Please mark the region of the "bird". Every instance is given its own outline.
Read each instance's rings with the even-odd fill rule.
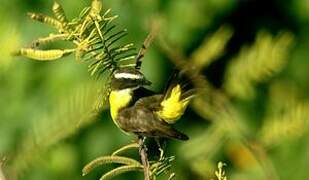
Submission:
[[[111,81],[111,91],[109,96],[110,110],[111,116],[116,126],[126,133],[133,134],[144,137],[167,138],[181,140],[189,140],[188,136],[172,127],[172,125],[182,116],[190,101],[195,96],[194,88],[187,88],[187,84],[180,81],[180,75],[179,71],[175,72],[170,78],[167,87],[163,93],[157,94],[144,87],[151,85],[151,83],[138,68],[122,68],[117,70],[112,74]]]

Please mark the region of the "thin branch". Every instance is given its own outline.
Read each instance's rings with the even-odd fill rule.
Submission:
[[[157,21],[153,21],[151,25],[151,30],[150,32],[144,41],[142,47],[140,49],[136,58],[136,64],[135,68],[138,69],[140,69],[141,68],[142,60],[147,49],[150,45],[158,33],[160,28],[160,23]]]
[[[144,137],[140,136],[138,138],[139,148],[139,152],[141,159],[144,169],[144,180],[150,180],[150,167],[147,155],[146,148],[144,144]]]

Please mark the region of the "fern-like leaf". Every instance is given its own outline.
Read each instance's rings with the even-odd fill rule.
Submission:
[[[226,91],[232,96],[243,98],[251,98],[254,94],[254,83],[262,82],[273,75],[273,74],[278,72],[282,69],[286,62],[287,54],[293,40],[293,36],[289,33],[282,33],[276,37],[272,37],[269,33],[262,32],[257,35],[256,41],[253,46],[243,48],[238,56],[234,59],[233,59],[228,67],[227,72],[225,76],[225,81],[224,86]]]
[[[52,8],[54,15],[58,21],[59,20],[62,23],[67,24],[68,22],[67,18],[66,17],[65,13],[61,5],[56,1],[55,0]]]
[[[39,116],[39,120],[35,121],[33,129],[31,129],[29,133],[22,141],[17,151],[14,156],[10,161],[8,169],[12,173],[17,175],[27,169],[30,165],[34,164],[39,156],[44,153],[47,149],[61,140],[77,132],[80,128],[84,127],[97,119],[98,112],[102,111],[106,106],[107,102],[102,102],[98,103],[97,101],[104,101],[104,99],[100,98],[104,93],[104,83],[100,82],[101,83],[92,83],[82,84],[81,88],[77,88],[68,98],[61,98],[59,101],[60,107],[59,105],[48,113],[43,113],[43,115]]]
[[[131,43],[120,45],[117,43],[127,35],[127,29],[119,30],[115,30],[117,29],[113,22],[118,16],[113,16],[109,15],[111,11],[110,9],[102,13],[102,2],[99,0],[92,0],[91,6],[83,9],[80,13],[78,17],[72,20],[68,20],[61,5],[59,3],[55,2],[52,9],[55,17],[51,17],[43,14],[35,13],[28,13],[31,19],[44,23],[57,29],[59,34],[54,34],[47,37],[36,39],[32,45],[32,47],[37,47],[41,45],[60,40],[65,40],[73,43],[76,47],[68,52],[67,50],[42,50],[30,48],[23,48],[14,54],[37,60],[53,60],[61,58],[65,55],[75,52],[76,59],[86,61],[89,63],[88,69],[91,74],[99,77],[107,71],[112,72],[117,69],[124,66],[135,66],[134,60],[137,53],[135,49]]]
[[[86,165],[84,167],[82,171],[83,172],[83,176],[86,175],[95,168],[101,165],[114,163],[127,165],[139,167],[142,167],[142,165],[137,161],[131,158],[124,157],[120,156],[102,156],[104,157],[99,157],[90,162]]]
[[[28,13],[29,17],[32,19],[37,21],[48,25],[53,27],[57,29],[62,29],[62,25],[61,22],[56,19],[46,15],[38,13]]]
[[[127,44],[120,46],[115,46],[114,44],[121,39],[127,34],[126,30],[121,30],[113,33],[112,31],[115,26],[109,26],[110,20],[106,21],[102,20],[105,21],[100,23],[96,21],[94,21],[95,26],[97,35],[93,39],[89,40],[95,43],[89,45],[93,47],[89,52],[85,55],[90,54],[90,58],[93,62],[90,64],[89,69],[92,75],[96,73],[100,74],[105,72],[107,68],[113,71],[120,67],[120,64],[126,61],[134,60],[136,53],[134,48],[132,48],[132,44]]]
[[[150,166],[151,172],[151,176],[153,177],[157,177],[161,175],[162,173],[167,172],[169,171],[171,167],[171,163],[175,160],[175,157],[173,156],[169,156],[171,157],[165,157],[161,159],[160,160],[155,162],[151,162],[151,168]]]
[[[232,36],[233,32],[230,27],[224,26],[220,28],[217,31],[209,37],[205,38],[204,42],[202,43],[200,47],[193,52],[190,59],[195,66],[198,70],[204,68],[217,59],[224,53],[225,47],[227,43]]]
[[[267,147],[272,147],[282,143],[287,140],[296,139],[303,136],[308,131],[309,109],[308,103],[301,98],[298,97],[296,92],[297,92],[295,87],[289,83],[283,82],[276,82],[271,85],[270,91],[270,95],[266,116],[263,122],[264,122],[259,133],[260,142]]]
[[[134,149],[139,148],[139,145],[136,143],[131,143],[133,144],[129,144],[125,146],[120,148],[112,153],[112,156],[114,156],[122,153],[130,149]]]
[[[104,174],[100,179],[101,180],[107,180],[112,178],[116,176],[127,172],[134,171],[143,171],[143,167],[141,166],[133,165],[129,165],[127,166],[121,166],[110,171]]]
[[[18,52],[14,52],[14,55],[20,55],[33,59],[43,61],[47,61],[56,60],[63,57],[68,55],[74,52],[76,50],[74,49],[68,49],[62,50],[58,49],[46,50],[39,50],[31,48],[21,48]]]

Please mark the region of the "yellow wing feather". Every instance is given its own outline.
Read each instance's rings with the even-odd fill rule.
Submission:
[[[162,109],[156,113],[161,117],[159,118],[161,118],[168,123],[171,124],[175,123],[183,114],[190,100],[190,97],[185,99],[181,99],[182,90],[181,89],[180,85],[178,84],[173,88],[169,97],[165,99],[161,102]]]

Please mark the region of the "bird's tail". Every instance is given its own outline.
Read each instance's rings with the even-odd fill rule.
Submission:
[[[161,128],[161,131],[158,131],[152,135],[155,137],[163,137],[173,139],[180,140],[184,141],[189,140],[189,137],[183,133],[174,128],[170,126],[164,126],[164,130],[163,132]]]
[[[161,102],[161,108],[158,112],[159,115],[161,119],[170,124],[172,124],[176,122],[182,115],[187,107],[187,106],[192,98],[196,94],[196,90],[191,83],[192,81],[191,79],[186,77],[183,72],[175,71],[170,78],[168,84]]]
[[[166,131],[165,130],[164,136],[165,134],[166,138],[170,138],[178,140],[180,140],[184,141],[189,140],[189,137],[185,134],[179,131],[174,128],[171,127],[170,130]]]
[[[182,100],[187,99],[194,96],[196,92],[196,90],[192,82],[195,77],[188,77],[185,72],[185,71],[174,70],[174,71],[170,77],[164,94],[164,99],[167,99],[174,95],[175,95],[175,91],[181,91],[180,92],[180,99]],[[174,90],[174,94],[172,94],[173,92]]]

